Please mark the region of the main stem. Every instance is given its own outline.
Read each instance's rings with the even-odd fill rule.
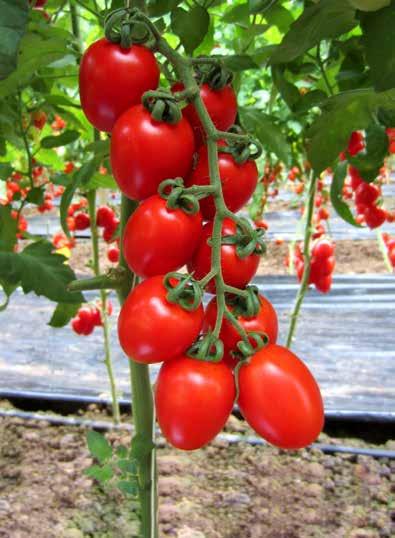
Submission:
[[[141,510],[141,537],[146,538],[158,538],[157,515],[156,457],[155,448],[151,448],[151,443],[154,443],[155,433],[155,422],[152,390],[150,381],[148,365],[141,364],[129,359],[132,399],[132,409],[135,434],[145,438],[150,446],[148,453],[138,464],[139,487],[139,495]],[[122,195],[121,216],[121,237],[123,237],[124,230],[129,217],[137,207],[137,202],[130,200]],[[121,306],[136,282],[126,263],[122,250],[122,240],[121,247],[120,266],[129,272],[130,284],[117,291]]]
[[[291,319],[287,337],[286,346],[290,348],[294,336],[300,311],[308,286],[311,262],[310,245],[313,229],[312,224],[314,209],[314,202],[318,178],[310,171],[310,179],[308,193],[308,197],[306,209],[306,216],[303,253],[304,259],[304,270],[303,275],[297,295],[293,311],[291,315]]]
[[[107,290],[100,290],[102,327],[104,343],[104,350],[105,354],[104,363],[106,367],[110,386],[112,406],[113,420],[117,425],[120,421],[120,412],[115,380],[113,370],[109,333],[109,322],[107,313],[108,297]],[[96,221],[96,191],[92,190],[87,193],[88,205],[90,220],[91,239],[93,258],[93,270],[96,277],[100,276],[100,266],[99,245]]]

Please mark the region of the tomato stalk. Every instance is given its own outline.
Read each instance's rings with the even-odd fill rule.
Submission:
[[[141,439],[145,449],[144,454],[139,460],[138,467],[139,489],[139,495],[141,510],[141,534],[143,538],[158,538],[157,515],[156,454],[154,445],[155,435],[155,422],[152,390],[150,381],[148,365],[129,360],[132,400],[132,409],[135,434]],[[130,271],[123,254],[122,240],[119,265],[127,272],[129,278],[125,280],[125,284],[117,292],[121,306],[123,304],[131,290],[137,283],[137,278]],[[138,203],[129,199],[123,195],[121,209],[121,238],[130,215],[137,209]]]
[[[100,308],[102,323],[103,336],[105,357],[104,360],[110,385],[113,419],[117,425],[120,421],[120,410],[117,395],[116,384],[113,371],[109,334],[109,322],[107,313],[108,295],[106,290],[101,289],[100,294],[101,304]],[[100,275],[100,266],[99,245],[96,221],[96,191],[92,190],[87,193],[88,206],[88,210],[90,218],[90,225],[93,262],[93,270],[96,277]]]
[[[386,268],[389,273],[393,273],[393,268],[388,255],[388,250],[384,242],[381,232],[377,230],[376,233],[377,241],[379,248],[380,251],[383,257],[383,260]]]
[[[316,176],[313,172],[310,172],[310,176],[307,201],[306,210],[306,217],[304,233],[304,243],[303,247],[304,265],[304,270],[301,282],[299,287],[291,317],[290,324],[287,337],[286,346],[290,348],[294,336],[300,311],[302,306],[305,295],[308,288],[311,264],[310,244],[313,232],[313,226],[314,202],[318,180]]]

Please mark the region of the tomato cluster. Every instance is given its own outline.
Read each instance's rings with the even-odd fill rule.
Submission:
[[[119,341],[126,355],[136,362],[146,364],[162,362],[155,390],[155,400],[158,422],[167,440],[180,449],[191,450],[204,446],[219,433],[231,413],[236,397],[235,375],[239,375],[240,407],[246,419],[258,433],[279,446],[297,448],[312,442],[322,428],[323,416],[322,400],[315,380],[298,358],[276,343],[278,328],[277,314],[271,304],[262,294],[255,297],[257,306],[253,314],[242,306],[235,293],[226,293],[226,310],[245,335],[244,348],[251,357],[234,370],[242,358],[239,333],[227,317],[223,317],[218,340],[211,341],[217,321],[217,296],[204,309],[201,300],[203,288],[210,293],[216,294],[216,280],[211,278],[214,225],[217,205],[211,191],[207,190],[210,181],[208,148],[204,129],[193,103],[186,104],[181,114],[174,115],[173,101],[185,88],[179,82],[171,88],[176,97],[163,98],[158,108],[156,97],[142,96],[147,90],[156,89],[159,79],[159,70],[154,54],[142,45],[125,48],[103,39],[92,45],[83,56],[80,72],[80,90],[82,109],[95,128],[111,132],[111,167],[119,188],[127,197],[140,203],[125,225],[122,240],[122,253],[130,269],[143,280],[130,292],[122,306],[118,320]],[[252,291],[247,286],[258,270],[261,232],[255,231],[247,221],[230,214],[242,208],[257,187],[258,173],[255,162],[245,150],[220,140],[218,144],[218,168],[224,201],[229,210],[229,217],[222,220],[220,254],[221,283],[244,291],[244,297]],[[215,126],[222,131],[230,129],[237,115],[236,97],[230,84],[226,79],[220,88],[204,81],[200,85],[200,96]],[[113,236],[113,220],[107,208],[98,209],[97,226],[103,226],[105,239]],[[279,409],[286,408],[286,413],[269,413],[270,401],[261,391],[271,384],[276,387],[270,398]],[[194,352],[207,337],[209,342],[203,360],[198,360]],[[268,344],[263,350],[256,339],[256,332],[267,340]],[[214,360],[210,353],[218,343],[221,352]],[[189,193],[199,190],[203,195],[191,200]],[[189,275],[174,272],[185,266],[189,269]]]
[[[335,266],[335,259],[334,255],[335,245],[327,239],[319,239],[313,246],[311,252],[311,258],[309,280],[309,284],[314,284],[317,290],[323,293],[326,293],[330,291],[332,283],[332,276]],[[298,280],[301,281],[303,277],[304,269],[304,258],[301,245],[297,244],[294,249],[293,256],[293,263],[295,267]],[[286,259],[286,265],[289,265],[289,256]]]
[[[91,305],[82,307],[78,310],[77,315],[71,320],[71,324],[72,328],[76,334],[86,336],[92,334],[94,328],[103,324],[102,319],[101,308],[97,305]],[[110,301],[107,301],[107,315],[112,315],[112,305]]]

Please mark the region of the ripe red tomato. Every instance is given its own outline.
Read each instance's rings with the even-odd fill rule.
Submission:
[[[358,131],[354,131],[351,135],[348,144],[348,151],[351,156],[355,156],[358,153],[363,150],[365,146],[364,142],[364,138],[362,133]]]
[[[333,255],[334,251],[334,244],[329,241],[329,240],[324,239],[319,241],[314,245],[314,246],[312,250],[312,254],[315,258],[320,259],[328,258],[329,257]]]
[[[221,430],[225,424],[233,407],[235,396],[235,385],[232,371],[223,363],[212,363],[181,356],[165,362],[160,369],[155,389],[155,402],[158,421],[163,434],[168,441],[177,448],[185,450],[192,450],[200,448],[210,442]]]
[[[351,186],[354,191],[358,188],[358,186],[365,182],[363,182],[363,180],[360,175],[359,170],[352,166],[349,167],[349,172],[351,179]]]
[[[278,332],[278,321],[276,312],[269,300],[259,294],[260,308],[256,316],[249,318],[238,315],[237,320],[247,333],[252,332],[262,332],[267,335],[270,343],[276,343]],[[224,360],[229,366],[234,367],[238,362],[229,354],[233,351],[237,351],[237,344],[241,339],[240,335],[231,323],[224,316],[219,336],[224,345]],[[213,298],[208,304],[205,312],[205,316],[203,324],[203,332],[207,332],[210,329],[214,329],[217,316],[217,305],[216,298]],[[228,305],[229,310],[233,311],[232,307]]]
[[[169,303],[166,298],[167,291],[163,283],[164,276],[155,276],[144,281],[131,291],[122,307],[118,320],[118,329],[119,341],[126,355],[137,362],[152,363],[170,359],[180,355],[186,351],[196,339],[202,326],[204,312],[201,304],[196,311],[187,311],[177,304]]]
[[[372,229],[379,227],[385,222],[387,214],[386,211],[379,207],[375,206],[367,206],[364,212],[365,221],[368,227]]]
[[[217,129],[222,131],[226,131],[234,124],[237,113],[237,101],[235,93],[231,86],[227,85],[220,89],[216,90],[211,88],[210,85],[205,83],[200,88],[200,95],[209,115]],[[202,144],[205,139],[205,132],[198,115],[193,104],[189,103],[183,110],[183,114],[188,120],[193,128],[197,145]],[[179,82],[173,85],[172,90],[174,92],[184,90],[184,85]]]
[[[88,214],[87,213],[79,212],[81,213],[77,213],[74,215],[75,227],[76,230],[84,230],[90,227],[90,219]]]
[[[130,107],[139,103],[144,92],[157,88],[160,74],[159,68],[154,55],[148,48],[140,45],[133,45],[128,49],[123,49],[117,44],[112,43],[103,38],[91,45],[84,54],[81,61],[79,79],[80,95],[82,108],[89,121],[99,130],[110,132],[119,116]]]
[[[195,145],[192,129],[187,120],[183,118],[176,124],[171,124],[154,120],[149,112],[141,104],[126,111],[115,124],[112,134],[111,145],[111,164],[114,176],[122,192],[131,199],[142,200],[156,193],[160,182],[166,179],[178,177],[186,177],[191,167]]]
[[[219,146],[219,169],[225,203],[232,212],[236,212],[242,208],[248,201],[255,190],[258,179],[258,171],[255,161],[249,160],[242,164],[237,164],[232,155],[225,153],[220,153],[221,149]],[[198,156],[198,161],[196,167],[186,181],[186,186],[197,185],[210,185],[209,167],[207,146],[203,146],[199,149]],[[213,219],[215,215],[215,208],[213,196],[209,196],[200,201],[200,207],[204,219],[209,220]]]
[[[275,344],[269,344],[254,355],[248,364],[241,366],[239,373],[239,396],[238,403],[243,416],[254,430],[270,443],[282,448],[295,449],[305,447],[314,441],[322,429],[324,420],[323,404],[319,388],[314,378],[307,367],[299,358],[286,348]]]
[[[108,260],[112,263],[118,263],[119,259],[119,256],[120,252],[118,247],[117,246],[113,246],[112,248],[111,246],[107,252],[107,256]]]
[[[224,282],[232,287],[243,288],[248,284],[255,274],[259,265],[260,256],[254,253],[244,258],[240,258],[237,254],[235,245],[221,245],[221,265]],[[213,229],[213,221],[204,224],[199,245],[188,265],[189,272],[194,273],[194,277],[198,280],[202,279],[210,271],[211,265],[211,257],[212,247],[206,242],[211,238]],[[223,220],[222,229],[222,236],[234,235],[237,230],[236,223],[232,220],[227,218]],[[215,284],[212,279],[207,286],[207,290],[211,293],[215,292]]]
[[[198,245],[202,231],[202,217],[199,211],[196,215],[188,215],[181,209],[168,209],[165,200],[158,195],[153,195],[144,201],[130,217],[126,226],[123,238],[123,252],[126,260],[131,270],[138,275],[144,278],[177,270],[187,263],[191,258]]]
[[[96,216],[96,224],[98,227],[102,227],[107,228],[111,227],[113,222],[116,217],[116,216],[114,212],[110,207],[106,206],[100,206],[97,211]]]
[[[379,187],[373,184],[361,183],[357,188],[355,192],[355,205],[365,205],[369,206],[373,204],[377,199],[380,195],[381,192]]]
[[[330,291],[332,283],[332,276],[331,272],[318,277],[317,278],[314,283],[317,290],[323,293],[327,293]]]
[[[36,128],[40,130],[42,130],[47,120],[47,115],[44,111],[40,110],[39,110],[32,113],[32,117],[33,123]]]
[[[93,332],[95,324],[94,315],[91,309],[87,307],[83,307],[78,310],[76,317],[72,319],[71,324],[73,329],[77,334],[84,335],[89,335]]]

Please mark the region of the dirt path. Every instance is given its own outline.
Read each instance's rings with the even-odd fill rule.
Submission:
[[[161,538],[389,538],[395,534],[395,461],[373,459],[365,456],[325,455],[316,449],[288,453],[269,447],[252,447],[245,444],[233,445],[223,442],[216,442],[203,450],[187,453],[165,448],[158,450]],[[91,462],[85,447],[84,433],[80,429],[50,426],[46,423],[27,422],[14,418],[2,418],[0,422],[0,538],[123,538],[137,536],[137,518],[134,501],[124,501],[114,492],[102,490],[83,475],[83,471]],[[228,424],[228,431],[245,431],[245,425],[233,416]],[[128,435],[111,433],[108,438],[114,443],[129,443]],[[395,441],[387,441],[386,448],[395,450]],[[325,435],[321,440],[329,441]]]

